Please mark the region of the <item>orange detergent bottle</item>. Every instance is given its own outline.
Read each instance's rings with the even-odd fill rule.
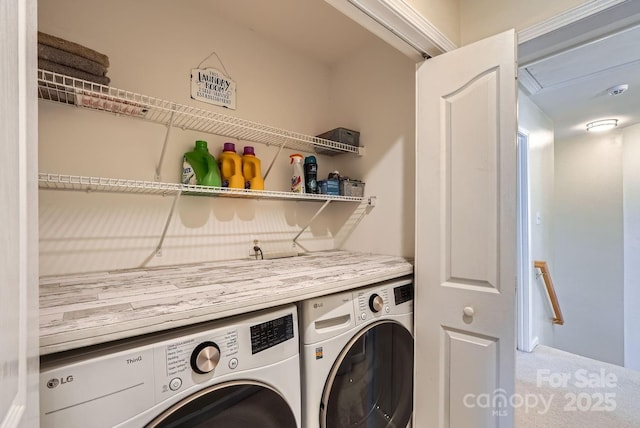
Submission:
[[[245,180],[242,173],[241,158],[236,152],[234,143],[230,143],[226,142],[223,147],[223,151],[218,158],[222,181],[222,186],[225,187],[241,189],[245,188]]]
[[[264,181],[261,172],[261,161],[255,156],[254,147],[252,146],[245,146],[243,151],[242,162],[242,171],[245,183],[245,188],[255,190],[264,190]]]

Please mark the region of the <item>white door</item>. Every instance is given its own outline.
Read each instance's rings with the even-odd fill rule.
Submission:
[[[37,179],[37,106],[36,83],[36,39],[37,17],[35,0],[3,0],[0,9],[0,105],[0,427],[38,427],[38,304]]]
[[[513,30],[430,59],[420,65],[417,72],[416,237],[415,289],[415,388],[414,415],[416,427],[513,427],[513,410],[508,405],[514,392],[515,360],[516,216],[516,125],[515,34]]]

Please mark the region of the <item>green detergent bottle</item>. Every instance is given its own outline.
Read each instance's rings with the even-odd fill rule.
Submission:
[[[209,152],[207,146],[207,142],[202,140],[195,141],[195,150],[184,154],[183,161],[182,184],[210,186],[220,187],[222,183],[218,164],[214,157]]]

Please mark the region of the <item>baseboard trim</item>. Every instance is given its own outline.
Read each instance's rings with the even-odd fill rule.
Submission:
[[[528,352],[533,352],[535,349],[539,344],[539,337],[537,336],[533,338],[530,345],[530,351]]]

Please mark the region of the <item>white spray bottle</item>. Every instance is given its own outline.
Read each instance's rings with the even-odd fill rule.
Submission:
[[[290,157],[290,162],[293,166],[293,169],[291,183],[291,191],[295,193],[305,193],[304,172],[303,161],[304,157],[300,154],[291,154]]]

